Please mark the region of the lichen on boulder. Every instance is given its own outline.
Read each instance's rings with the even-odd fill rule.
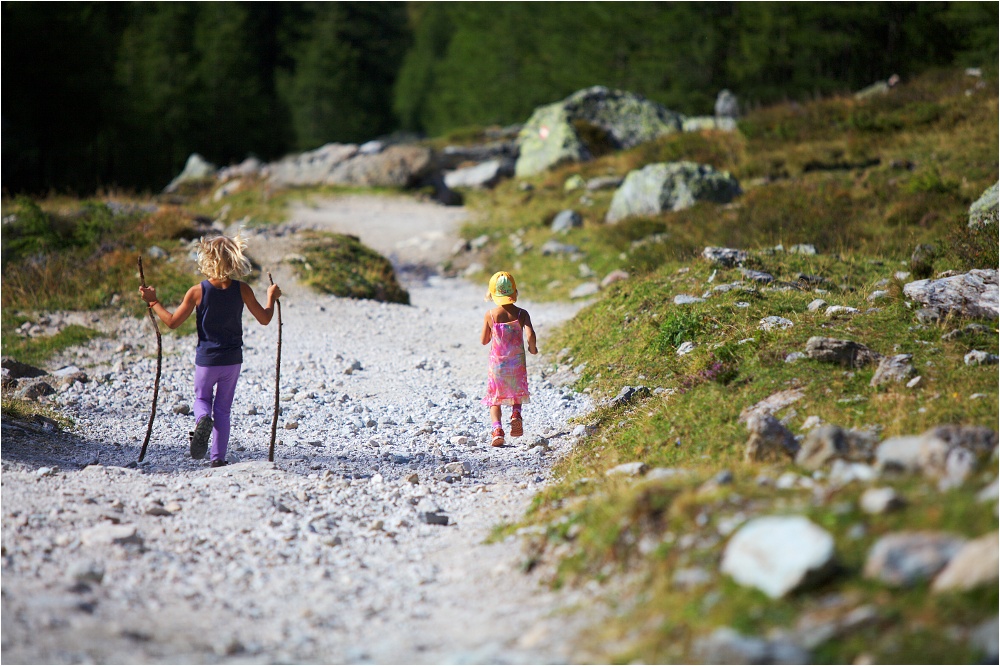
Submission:
[[[692,206],[699,201],[709,201],[719,203],[728,203],[741,193],[739,182],[727,172],[716,171],[712,166],[685,161],[651,164],[641,169],[630,172],[622,185],[615,193],[605,221],[611,224],[635,215],[655,215],[663,212],[681,210]]]

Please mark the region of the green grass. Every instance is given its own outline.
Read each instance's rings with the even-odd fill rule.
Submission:
[[[361,243],[357,237],[348,235],[316,232],[310,232],[301,251],[305,261],[294,263],[300,281],[322,292],[345,297],[409,304],[409,293],[398,284],[392,264],[384,257]]]
[[[466,239],[489,234],[484,275],[503,269],[514,272],[524,293],[541,300],[565,298],[575,286],[592,278],[582,276],[578,263],[584,263],[600,278],[618,267],[636,275],[647,274],[666,261],[693,259],[705,246],[756,247],[810,243],[825,254],[854,253],[896,261],[906,260],[917,243],[943,243],[953,255],[960,251],[955,242],[943,242],[948,234],[959,234],[967,246],[971,242],[963,228],[969,204],[997,179],[997,86],[967,98],[962,72],[932,72],[898,88],[889,95],[864,101],[838,97],[802,105],[780,105],[752,112],[740,122],[742,133],[705,132],[669,135],[649,144],[580,164],[570,164],[526,180],[534,189],[523,191],[520,182],[508,181],[489,191],[468,193],[467,202],[478,214],[462,231]],[[727,170],[739,179],[745,194],[728,206],[698,205],[690,209],[606,225],[603,221],[614,193],[563,190],[569,176],[624,175],[651,162],[691,160]],[[548,227],[555,214],[570,207],[584,217],[584,227],[553,236]],[[979,240],[965,255],[965,268],[973,260],[996,266],[995,229],[992,238]],[[550,238],[579,247],[583,262],[562,255],[542,256],[541,248]]]
[[[54,335],[26,338],[13,333],[5,334],[2,341],[2,352],[4,356],[10,356],[24,363],[32,365],[40,365],[58,352],[69,347],[83,344],[96,337],[101,337],[101,333],[95,330],[74,324],[67,326]]]
[[[578,369],[577,389],[589,392],[600,404],[586,419],[591,433],[555,466],[557,482],[538,495],[524,520],[496,527],[492,540],[520,533],[527,543],[526,569],[541,565],[555,586],[611,581],[628,574],[619,615],[587,635],[597,662],[691,662],[693,640],[724,624],[759,637],[839,602],[843,613],[869,602],[879,609],[879,621],[817,647],[812,656],[819,663],[850,663],[862,654],[893,663],[956,663],[981,659],[962,637],[943,628],[968,628],[997,613],[997,590],[986,588],[962,594],[931,595],[925,585],[899,592],[861,577],[866,554],[879,535],[898,530],[947,530],[974,537],[997,529],[993,503],[978,503],[974,495],[997,475],[988,468],[959,488],[942,494],[925,478],[882,478],[909,501],[905,510],[882,516],[864,516],[857,507],[863,484],[854,484],[817,499],[811,490],[779,491],[754,482],[760,473],[775,478],[795,465],[744,463],[747,428],[738,420],[742,410],[783,389],[798,388],[805,396],[778,414],[797,435],[810,415],[841,427],[875,430],[880,438],[919,433],[945,422],[996,427],[1000,397],[995,367],[968,367],[962,357],[971,349],[997,349],[996,320],[984,321],[991,332],[946,342],[941,335],[968,322],[956,320],[919,326],[893,274],[905,269],[917,243],[937,246],[929,272],[998,266],[996,228],[970,232],[966,227],[968,205],[997,179],[997,86],[967,98],[962,73],[935,71],[878,99],[837,98],[757,110],[741,120],[739,135],[714,132],[668,136],[650,144],[530,178],[531,190],[512,182],[467,197],[478,216],[462,230],[467,239],[488,233],[483,271],[512,270],[522,293],[536,300],[560,299],[586,280],[578,264],[585,263],[599,278],[620,267],[633,276],[611,286],[545,343],[548,349],[561,349],[556,366]],[[750,517],[775,513],[804,515],[834,534],[839,570],[821,587],[778,600],[739,586],[717,572],[726,538],[716,530],[720,520],[741,512]],[[603,224],[613,193],[563,189],[569,176],[623,175],[650,162],[689,159],[730,171],[740,179],[745,193],[730,206],[701,205],[682,211]],[[908,353],[924,383],[918,388],[869,385],[875,367],[850,370],[809,360],[784,361],[814,335],[855,340],[884,355]],[[713,294],[702,303],[675,307],[674,295],[697,295],[743,278],[738,270],[710,266],[699,254],[709,244],[752,250],[748,266],[771,273],[782,290],[759,287]],[[631,461],[686,470],[691,475],[657,483],[607,478],[606,469]],[[700,566],[713,576],[709,585],[686,591],[671,584],[674,570]],[[604,405],[624,385],[666,389],[621,409]],[[548,230],[554,215],[568,207],[582,213],[584,226],[561,235]],[[853,317],[832,319],[805,306],[816,297],[863,311]],[[540,248],[549,239],[577,246],[580,257],[541,254]],[[734,472],[735,483],[707,492],[701,485],[724,468]],[[758,323],[770,314],[789,318],[793,327],[764,333]],[[820,254],[805,257],[770,248],[812,243]],[[866,299],[875,289],[890,291],[890,297],[871,303]],[[679,358],[675,349],[688,340],[698,346]]]

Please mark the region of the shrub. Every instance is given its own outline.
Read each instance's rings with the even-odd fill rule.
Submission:
[[[696,313],[690,310],[679,310],[671,313],[661,325],[657,336],[654,341],[655,348],[662,353],[678,348],[684,342],[694,341],[696,337],[703,329],[703,322],[701,317]]]

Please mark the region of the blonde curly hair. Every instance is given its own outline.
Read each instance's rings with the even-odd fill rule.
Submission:
[[[248,275],[252,269],[251,263],[244,253],[248,244],[238,232],[235,237],[218,236],[201,239],[198,251],[198,265],[200,272],[210,279],[237,279]]]

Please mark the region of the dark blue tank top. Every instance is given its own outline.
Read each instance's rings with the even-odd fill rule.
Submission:
[[[241,292],[241,281],[233,280],[228,288],[222,289],[213,286],[210,281],[205,280],[201,282],[202,294],[201,301],[196,310],[196,318],[198,337],[198,343],[196,351],[196,366],[221,366],[242,364],[242,316],[244,304]]]

